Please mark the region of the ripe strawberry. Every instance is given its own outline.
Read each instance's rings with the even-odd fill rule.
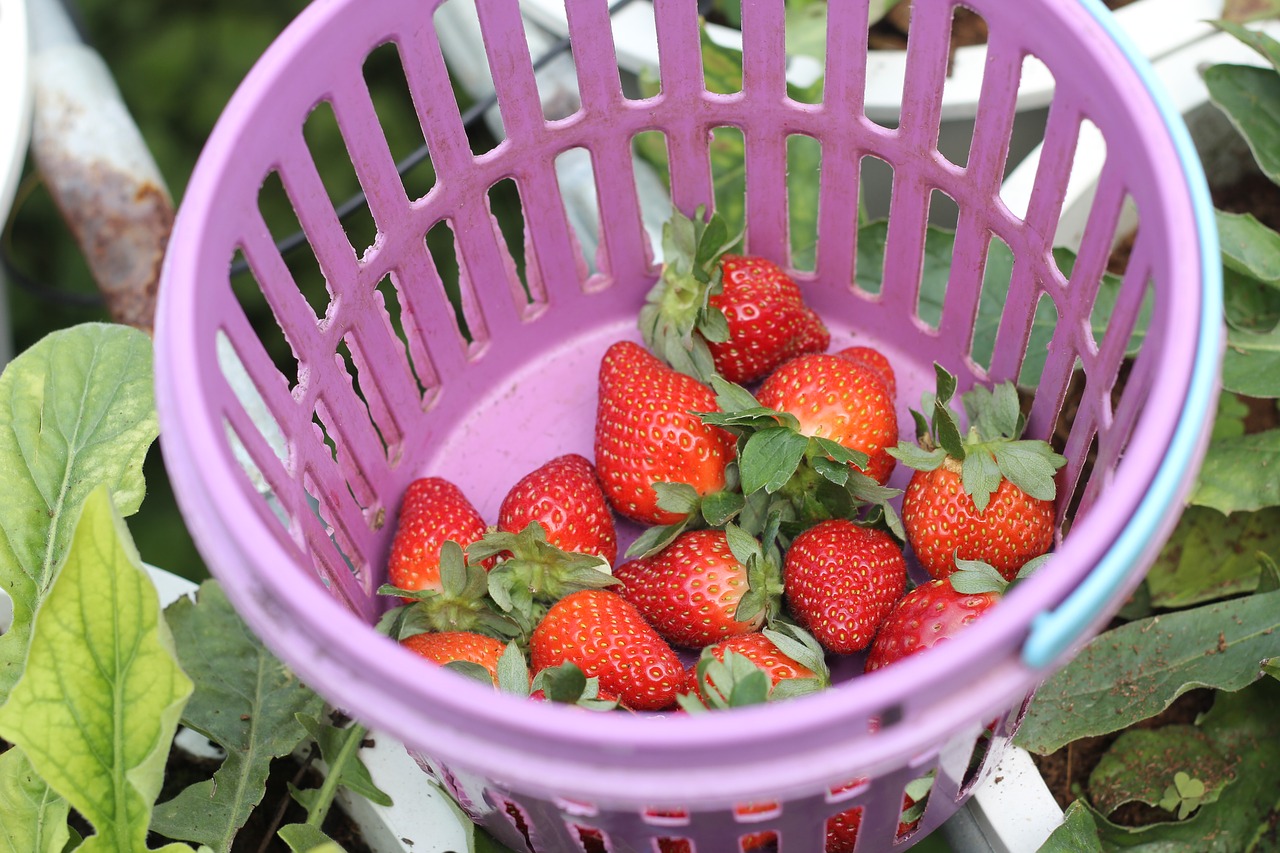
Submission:
[[[622,594],[667,641],[680,646],[701,648],[728,636],[757,631],[777,609],[781,588],[776,558],[769,560],[758,542],[731,524],[724,530],[705,529],[681,533],[671,544],[653,556],[624,564],[615,570],[615,578],[623,582]]]
[[[721,262],[722,292],[710,295],[709,305],[724,312],[729,328],[728,341],[708,343],[716,368],[725,379],[739,384],[752,382],[766,375],[787,359],[804,354],[824,351],[830,343],[830,334],[820,317],[805,305],[799,287],[778,265],[764,258],[750,256],[724,255]]]
[[[615,593],[605,590],[584,590],[571,594],[552,605],[534,631],[530,640],[531,661],[535,672],[570,661],[577,665],[588,678],[598,677],[600,689],[617,696],[622,704],[636,710],[660,710],[674,705],[677,692],[685,683],[685,673],[673,650],[644,620],[635,607]]]
[[[887,358],[878,350],[868,346],[856,345],[837,351],[835,354],[864,364],[878,374],[885,386],[891,400],[896,398],[896,377],[891,365]]]
[[[524,477],[507,493],[500,507],[498,529],[517,534],[532,521],[539,521],[546,531],[547,541],[565,551],[597,555],[612,564],[617,558],[617,539],[612,515],[590,461],[578,454],[567,454],[549,461]]]
[[[968,594],[956,591],[949,577],[929,581],[908,593],[897,605],[885,621],[871,646],[865,665],[866,672],[882,668],[910,655],[920,652],[952,637],[960,630],[970,624],[999,600],[999,592]]]
[[[915,470],[903,499],[902,520],[909,543],[922,566],[936,579],[955,571],[957,559],[982,561],[994,565],[1007,580],[1013,578],[1024,564],[1049,550],[1054,538],[1055,473],[1066,461],[1045,442],[1020,438],[1026,424],[1013,383],[1007,381],[990,390],[978,386],[961,396],[969,417],[970,431],[963,437],[948,405],[956,386],[956,379],[937,365],[938,385],[931,422],[917,412],[918,447],[904,442],[893,453]]]
[[[733,454],[733,438],[724,430],[705,424],[691,412],[716,410],[715,397],[711,390],[692,378],[669,368],[635,342],[621,341],[610,346],[602,361],[599,374],[599,398],[595,436],[595,464],[604,493],[615,510],[629,518],[646,524],[672,524],[684,516],[659,507],[654,483],[686,483],[703,497],[725,487],[725,469]]]
[[[426,477],[412,481],[404,493],[396,531],[393,538],[388,566],[388,582],[393,586],[404,590],[436,589],[440,587],[439,563],[441,546],[446,541],[454,541],[464,548],[482,537],[487,526],[479,513],[456,485],[440,477]]]
[[[691,675],[695,697],[680,696],[681,707],[694,712],[707,708],[735,707],[807,694],[830,686],[830,676],[822,648],[815,638],[797,626],[780,622],[777,627],[765,631],[733,636],[705,648]]]
[[[896,462],[886,451],[898,441],[898,426],[894,403],[878,371],[859,360],[828,354],[811,354],[790,360],[767,377],[756,396],[761,405],[791,414],[799,421],[799,432],[807,436],[820,436],[851,450],[867,454],[869,460],[863,471],[882,485],[887,482]]]
[[[701,207],[692,221],[676,209],[663,230],[664,265],[661,278],[650,291],[638,322],[647,347],[678,371],[708,382],[713,371],[736,383],[751,382],[763,376],[790,357],[825,350],[831,337],[821,319],[804,304],[799,287],[777,264],[760,257],[724,254],[737,240],[717,214],[704,220]]]
[[[832,519],[813,526],[796,537],[788,551],[784,567],[785,596],[797,621],[811,632],[826,649],[839,654],[847,654],[867,648],[884,620],[905,591],[906,565],[900,548],[888,534],[880,530],[863,527],[843,519]]]
[[[479,665],[489,673],[496,685],[499,677],[498,662],[507,645],[494,638],[473,632],[463,631],[431,632],[415,634],[400,641],[403,646],[427,660],[440,665],[463,661]]]

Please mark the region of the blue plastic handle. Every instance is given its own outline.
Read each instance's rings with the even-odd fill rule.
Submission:
[[[1193,372],[1184,406],[1167,453],[1137,511],[1098,565],[1058,608],[1035,617],[1021,659],[1030,667],[1045,668],[1059,658],[1081,635],[1109,600],[1113,598],[1134,569],[1155,531],[1170,511],[1184,470],[1193,464],[1204,428],[1213,412],[1223,343],[1222,268],[1214,210],[1198,154],[1183,121],[1155,77],[1154,69],[1098,0],[1080,0],[1130,59],[1158,108],[1174,142],[1191,196],[1198,234],[1201,260],[1202,311]]]

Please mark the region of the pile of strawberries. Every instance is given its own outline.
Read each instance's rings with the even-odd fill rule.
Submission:
[[[464,486],[431,476],[413,482],[404,496],[383,592],[401,598],[379,628],[422,657],[532,698],[638,711],[719,709],[792,697],[829,686],[829,658],[865,653],[865,670],[879,669],[948,638],[994,604],[1006,586],[1042,563],[1054,537],[1056,472],[1065,461],[1044,442],[1022,439],[1025,420],[1012,383],[963,393],[967,430],[951,408],[957,380],[938,366],[936,391],[914,415],[918,441],[899,443],[894,370],[882,353],[859,345],[831,352],[829,331],[788,275],[768,260],[727,254],[735,239],[717,216],[674,216],[664,232],[665,267],[638,317],[642,343],[614,342],[601,360],[593,460],[572,452],[548,461],[512,485],[492,526],[467,499]],[[623,556],[618,553],[617,516],[645,527]],[[903,542],[933,580],[911,589]],[[905,493],[885,486],[898,461],[915,469]]]

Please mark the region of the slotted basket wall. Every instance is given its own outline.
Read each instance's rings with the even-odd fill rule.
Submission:
[[[829,4],[828,66],[821,104],[799,104],[785,95],[782,3],[745,0],[743,91],[725,96],[704,91],[694,0],[656,2],[662,93],[645,102],[623,97],[604,0],[569,0],[568,15],[582,108],[565,119],[544,119],[516,0],[477,3],[506,140],[478,155],[467,141],[433,24],[434,0],[317,0],[268,50],[227,107],[190,181],[166,259],[157,324],[157,388],[164,452],[184,515],[208,563],[250,625],[315,689],[362,720],[403,740],[473,814],[507,844],[547,853],[579,849],[580,827],[596,828],[610,851],[653,850],[656,838],[687,838],[696,852],[738,850],[741,835],[774,830],[782,853],[822,851],[826,817],[861,807],[859,852],[908,845],[952,815],[1001,754],[1025,695],[1121,605],[1171,528],[1206,441],[1220,348],[1217,251],[1203,179],[1182,129],[1095,2],[968,0],[991,27],[988,68],[968,163],[952,164],[935,151],[953,0],[915,0],[901,127],[885,128],[864,117],[866,3]],[[712,716],[593,714],[503,696],[417,660],[369,627],[387,603],[377,596],[400,494],[411,479],[428,473],[453,478],[491,521],[507,488],[542,461],[569,451],[591,455],[598,359],[613,340],[637,337],[634,318],[657,271],[634,183],[632,139],[651,130],[665,135],[672,200],[687,212],[713,199],[708,137],[716,127],[739,128],[746,146],[747,249],[788,263],[787,137],[806,134],[821,144],[816,263],[801,285],[840,343],[877,344],[898,369],[903,432],[938,360],[960,376],[961,387],[1018,376],[1027,358],[1045,359],[1031,405],[1030,434],[1048,439],[1058,427],[1072,374],[1084,379],[1060,481],[1060,521],[1070,526],[1051,563],[955,642],[810,698]],[[426,195],[413,199],[400,178],[362,72],[367,55],[394,42],[437,177]],[[1024,215],[998,198],[1020,70],[1032,54],[1057,78],[1037,185]],[[1068,279],[1049,252],[1081,122],[1094,124],[1110,154],[1079,256]],[[368,248],[346,234],[302,129],[319,103],[330,105],[378,233]],[[274,243],[259,194],[278,175],[322,273],[328,305],[314,306]],[[598,257],[581,258],[553,167],[558,154],[578,147],[590,152],[600,204]],[[859,163],[867,156],[889,163],[895,175],[882,270],[857,269]],[[920,316],[927,212],[935,191],[953,199],[960,213],[940,320]],[[1141,220],[1108,327],[1095,333],[1091,319],[1122,206],[1129,204]],[[973,353],[988,256],[997,241],[1014,257],[1002,307],[989,353]],[[526,245],[521,275],[489,209],[490,187],[507,180],[518,186]],[[460,322],[424,236],[444,222],[453,233],[461,281]],[[279,328],[254,327],[228,269],[244,257]],[[903,786],[936,770],[923,819],[899,834]],[[1056,321],[1045,353],[1036,313],[1043,302]],[[1134,324],[1149,314],[1140,350],[1127,362]],[[282,332],[293,360],[270,348]]]

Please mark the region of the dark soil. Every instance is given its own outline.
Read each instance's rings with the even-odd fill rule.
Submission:
[[[1120,733],[1080,739],[1047,756],[1032,756],[1055,800],[1064,809],[1086,790],[1089,775]],[[1180,696],[1162,713],[1135,724],[1131,728],[1152,729],[1175,724],[1195,724],[1196,720],[1212,706],[1215,691],[1208,689],[1194,689]],[[1114,823],[1130,826],[1139,826],[1172,819],[1167,811],[1137,803],[1131,803],[1123,806],[1109,817]]]

